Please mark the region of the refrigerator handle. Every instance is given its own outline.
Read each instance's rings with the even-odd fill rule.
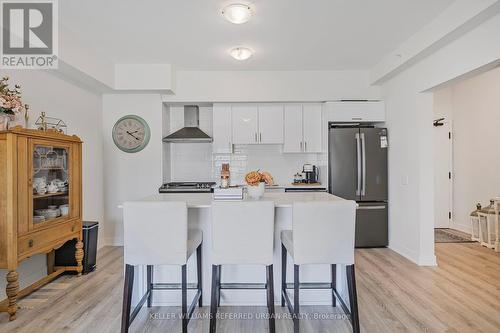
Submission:
[[[360,134],[361,138],[362,156],[362,179],[361,196],[365,196],[366,190],[366,156],[365,141],[365,137],[364,133],[362,133]]]
[[[361,165],[361,150],[360,137],[359,133],[356,133],[355,136],[356,141],[357,159],[357,179],[356,196],[360,196],[361,194],[361,172],[362,174]]]

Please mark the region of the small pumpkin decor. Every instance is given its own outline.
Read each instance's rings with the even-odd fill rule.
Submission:
[[[247,192],[250,197],[257,200],[261,198],[265,191],[265,185],[273,185],[274,181],[272,175],[268,172],[261,172],[257,171],[252,171],[246,174],[245,179],[247,186]]]

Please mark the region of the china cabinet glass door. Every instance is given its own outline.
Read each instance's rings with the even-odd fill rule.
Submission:
[[[56,146],[36,143],[32,145],[32,183],[32,226],[35,227],[55,221],[63,220],[68,218],[70,213],[70,179],[70,147]]]

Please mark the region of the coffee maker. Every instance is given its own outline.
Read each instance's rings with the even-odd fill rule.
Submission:
[[[318,183],[319,181],[319,170],[315,165],[309,164],[304,164],[303,166],[304,182],[309,184],[314,183]]]

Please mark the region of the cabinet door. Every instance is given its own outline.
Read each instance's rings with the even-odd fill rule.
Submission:
[[[231,130],[231,104],[214,104],[213,109],[213,140],[212,149],[213,153],[232,153]]]
[[[67,220],[80,214],[79,208],[81,203],[78,194],[81,171],[75,169],[75,163],[74,159],[79,157],[79,151],[75,151],[74,145],[67,143],[63,143],[47,140],[40,140],[30,139],[29,144],[29,162],[28,167],[30,176],[29,187],[29,217],[30,222],[29,227],[30,231],[46,225]]]
[[[356,101],[354,102],[330,102],[326,104],[331,114],[331,121],[344,122],[385,122],[385,103],[380,101]]]
[[[275,104],[271,104],[269,105],[259,105],[259,132],[258,139],[259,143],[268,144],[283,144],[283,105]]]
[[[303,125],[304,147],[305,152],[318,153],[322,151],[322,104],[303,104]]]
[[[284,144],[283,151],[286,153],[299,153],[303,151],[303,122],[302,117],[303,113],[301,104],[292,104],[284,106]]]
[[[258,109],[256,105],[242,105],[232,104],[232,134],[233,144],[254,144],[258,143]]]

